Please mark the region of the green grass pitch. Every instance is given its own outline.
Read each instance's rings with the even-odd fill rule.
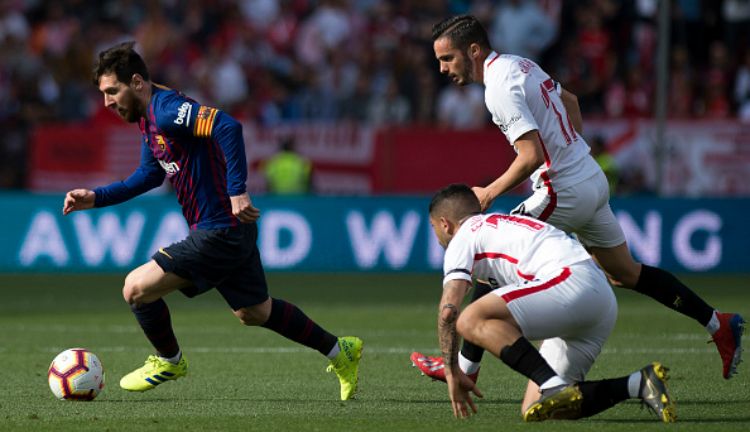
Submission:
[[[175,293],[167,297],[176,333],[191,364],[188,377],[144,393],[127,393],[118,387],[120,377],[142,363],[151,350],[120,294],[123,275],[0,275],[0,431],[180,431],[247,430],[270,431],[510,431],[514,430],[629,431],[662,430],[667,427],[682,430],[750,430],[750,364],[740,365],[740,374],[728,382],[720,376],[720,359],[701,326],[640,295],[616,289],[621,308],[616,328],[589,376],[593,379],[625,375],[656,359],[671,367],[671,390],[678,403],[678,425],[665,426],[636,402],[627,402],[593,418],[577,422],[522,423],[518,412],[525,381],[496,359],[486,354],[479,385],[486,397],[478,403],[479,414],[465,421],[453,420],[445,386],[420,376],[407,359],[413,349],[437,353],[436,314],[440,291],[440,274],[419,275],[331,274],[316,275],[270,273],[271,294],[292,301],[332,333],[359,335],[365,342],[357,399],[341,403],[336,377],[324,372],[327,361],[316,352],[288,341],[265,329],[242,327],[215,291],[192,300]],[[99,356],[105,367],[108,385],[94,402],[57,401],[48,389],[46,373],[50,360],[62,349],[78,346],[88,347]],[[750,276],[690,276],[683,279],[715,306],[750,316]]]

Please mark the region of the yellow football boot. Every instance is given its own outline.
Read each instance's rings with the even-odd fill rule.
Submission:
[[[341,400],[347,400],[351,398],[357,389],[358,379],[358,369],[363,347],[363,341],[356,337],[348,336],[346,337],[340,337],[338,340],[340,351],[336,357],[330,363],[327,369],[328,372],[335,372],[339,379],[340,383],[340,394]]]
[[[188,363],[186,358],[183,354],[178,364],[174,364],[162,358],[155,355],[150,355],[143,366],[124,376],[120,381],[120,386],[124,389],[130,391],[146,391],[152,389],[162,383],[171,380],[175,380],[187,374]]]

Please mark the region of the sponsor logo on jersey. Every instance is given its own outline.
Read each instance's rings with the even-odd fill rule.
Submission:
[[[190,123],[190,115],[192,110],[192,106],[189,102],[185,102],[178,108],[176,120],[174,120],[174,124],[181,125],[185,124],[186,127],[188,127]]]
[[[525,59],[520,59],[518,63],[520,68],[523,73],[527,73],[536,65],[531,60]]]
[[[521,115],[519,114],[513,114],[508,121],[501,124],[500,128],[503,133],[507,133],[510,127],[515,123],[521,119]]]
[[[176,162],[167,162],[160,160],[158,160],[159,163],[168,175],[173,175],[180,171],[180,167],[179,166]]]

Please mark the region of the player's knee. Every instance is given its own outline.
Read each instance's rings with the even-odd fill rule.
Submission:
[[[124,299],[128,304],[132,304],[143,303],[144,292],[142,279],[134,272],[130,272],[127,276],[124,283],[123,290],[123,295]]]
[[[627,288],[631,289],[635,287],[638,281],[640,274],[640,266],[624,266],[619,268],[614,272],[610,272],[608,275],[609,282],[616,287]]]
[[[245,307],[247,308],[242,308],[236,311],[234,311],[234,315],[238,318],[243,325],[250,326],[258,326],[264,324],[268,317],[263,315],[257,308],[251,307]]]

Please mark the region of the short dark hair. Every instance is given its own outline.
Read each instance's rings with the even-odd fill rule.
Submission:
[[[144,61],[134,48],[135,42],[129,41],[111,47],[99,53],[98,60],[93,69],[93,81],[95,85],[99,85],[99,80],[103,74],[114,73],[119,81],[125,84],[130,84],[133,75],[137,73],[141,75],[145,81],[149,81],[149,75],[148,70]]]
[[[487,33],[483,26],[474,16],[468,15],[458,15],[446,19],[436,24],[432,28],[432,38],[433,42],[442,37],[448,37],[453,46],[461,50],[465,50],[473,43],[477,43],[480,47],[490,49],[491,47]]]
[[[481,206],[477,197],[470,187],[465,184],[450,184],[436,193],[431,200],[429,207],[429,215],[442,215],[456,220],[459,220],[466,216],[481,213]]]

